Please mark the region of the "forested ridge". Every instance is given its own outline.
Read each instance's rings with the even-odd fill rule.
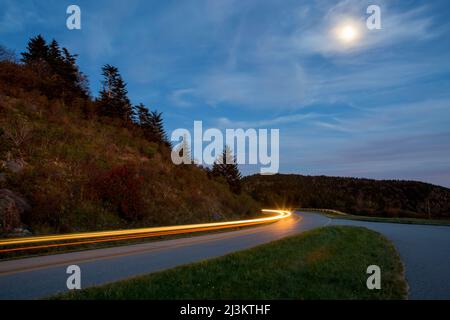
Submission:
[[[250,194],[257,200],[268,206],[286,206],[308,208],[333,209],[357,215],[388,217],[415,217],[439,219],[444,218],[450,218],[450,189],[443,187],[420,182],[408,181],[360,179],[356,178],[296,175],[292,174],[286,175],[279,174],[272,176],[255,175],[244,178],[243,185],[244,190]]]

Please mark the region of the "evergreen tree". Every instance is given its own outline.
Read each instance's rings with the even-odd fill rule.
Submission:
[[[98,99],[99,111],[100,115],[114,118],[118,118],[126,122],[131,122],[132,120],[133,112],[130,101],[128,97],[128,92],[126,88],[126,84],[122,78],[117,68],[110,65],[105,65],[102,69],[102,74],[104,78],[102,82],[102,88],[100,92],[100,98]]]
[[[134,107],[135,112],[136,120],[135,122],[143,129],[145,137],[147,140],[163,145],[170,146],[164,127],[162,116],[162,113],[155,111],[151,111],[147,108],[142,103]]]
[[[139,105],[135,106],[134,116],[135,116],[134,122],[141,128],[144,134],[144,136],[147,140],[152,141],[152,136],[151,117],[150,112],[141,102]]]
[[[144,129],[149,126],[150,122],[150,113],[148,109],[146,108],[144,104],[140,103],[140,104],[135,106],[135,113],[134,111],[135,117],[136,115],[135,121],[140,127]]]
[[[29,64],[46,61],[48,57],[49,53],[49,47],[46,42],[42,35],[39,35],[30,39],[27,46],[27,52],[22,53],[22,62]]]
[[[152,141],[156,142],[163,145],[170,146],[164,127],[163,119],[162,117],[162,113],[161,113],[157,111],[151,111],[150,114],[150,134]]]
[[[61,50],[58,43],[54,38],[48,47],[48,53],[46,59],[46,60],[55,70],[56,73],[63,63],[64,62],[62,57]]]
[[[77,55],[72,55],[66,48],[62,48],[60,56],[55,61],[60,69],[59,73],[63,78],[70,88],[79,95],[85,98],[89,97],[89,86],[87,78],[80,70],[76,62],[77,58]],[[52,49],[50,45],[50,54]]]
[[[163,122],[162,113],[155,111],[151,111],[142,104],[135,106],[136,123],[143,129],[145,137],[149,141],[153,142],[170,147],[170,143],[169,142],[165,131]]]
[[[52,85],[54,91],[49,96],[57,96],[70,101],[77,97],[88,98],[89,94],[87,79],[80,71],[76,63],[76,55],[71,55],[66,48],[61,49],[57,41],[53,40],[48,46],[43,36],[39,35],[37,37],[30,39],[27,48],[27,52],[22,53],[22,61],[28,65],[38,66],[36,69],[42,77],[48,78]]]
[[[227,182],[229,186],[231,191],[237,194],[241,194],[241,181],[242,177],[236,162],[236,158],[233,154],[229,146],[225,146],[223,153],[220,155],[213,165],[211,172],[211,175],[214,177],[223,178]]]

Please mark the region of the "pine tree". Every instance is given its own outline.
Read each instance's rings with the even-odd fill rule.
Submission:
[[[135,118],[134,121],[142,130],[144,134],[144,136],[147,140],[151,141],[152,136],[151,132],[152,132],[151,126],[150,113],[148,109],[141,102],[139,105],[135,106],[135,110],[134,114]]]
[[[126,87],[125,83],[116,67],[109,65],[105,65],[102,69],[102,74],[104,78],[102,82],[102,89],[100,92],[100,98],[98,99],[99,111],[100,115],[120,119],[127,123],[132,121],[133,112]]]
[[[229,186],[231,191],[237,194],[241,194],[241,181],[242,177],[236,162],[236,158],[233,154],[229,146],[225,146],[224,150],[215,162],[211,171],[211,174],[213,177],[222,178],[227,182]]]
[[[55,39],[53,39],[49,46],[48,53],[46,59],[46,61],[55,69],[56,73],[59,67],[60,68],[63,63],[63,59],[62,57],[61,50],[58,43]]]
[[[89,97],[89,86],[87,78],[80,70],[76,62],[78,56],[70,53],[66,48],[62,48],[61,52],[60,57],[57,58],[56,62],[60,67],[60,71],[59,73],[63,78],[72,91],[85,98]],[[50,53],[52,50],[50,48]]]
[[[49,53],[49,47],[46,42],[42,35],[39,35],[30,39],[27,46],[27,52],[22,53],[22,61],[26,64],[31,64],[33,63],[47,61]]]
[[[136,120],[135,122],[143,129],[145,138],[150,141],[166,146],[170,146],[164,127],[162,113],[155,111],[149,111],[142,103],[134,107],[135,112]]]
[[[156,142],[163,145],[170,146],[164,127],[163,119],[162,117],[162,113],[161,113],[157,111],[151,111],[150,114],[150,134],[152,141]]]
[[[61,49],[57,41],[53,40],[48,46],[43,36],[39,35],[30,39],[27,48],[27,52],[22,53],[22,61],[28,65],[32,65],[35,70],[39,72],[40,76],[48,78],[53,85],[52,87],[54,91],[49,95],[60,97],[66,100],[70,101],[77,97],[88,98],[89,94],[87,79],[80,71],[76,63],[76,55],[71,55],[65,47]]]
[[[135,106],[135,110],[134,115],[135,113],[135,123],[136,123],[143,128],[145,128],[150,122],[150,115],[149,111],[145,106],[144,104],[140,103],[140,104]]]

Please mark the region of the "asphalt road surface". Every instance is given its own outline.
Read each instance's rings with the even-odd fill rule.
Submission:
[[[162,270],[189,263],[223,255],[252,247],[326,225],[352,225],[363,226],[381,233],[394,242],[405,264],[411,299],[450,299],[450,227],[390,224],[330,219],[321,215],[312,213],[302,213],[269,225],[236,231],[134,245],[32,258],[0,262],[0,299],[33,299],[46,297],[67,290],[66,285],[67,275],[66,270],[69,265],[78,265],[81,269],[81,282],[83,288]]]
[[[333,225],[348,225],[365,227],[378,232],[382,234],[393,242],[398,251],[405,266],[406,278],[410,288],[409,295],[409,299],[450,299],[450,226],[415,225],[388,223],[382,223],[358,221],[352,221],[333,219]]]

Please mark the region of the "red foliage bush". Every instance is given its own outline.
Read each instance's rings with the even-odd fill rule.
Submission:
[[[115,167],[103,174],[101,174],[95,178],[92,184],[93,193],[101,200],[115,207],[122,218],[129,220],[135,220],[143,217],[144,203],[142,196],[143,179],[136,170],[125,165]]]

